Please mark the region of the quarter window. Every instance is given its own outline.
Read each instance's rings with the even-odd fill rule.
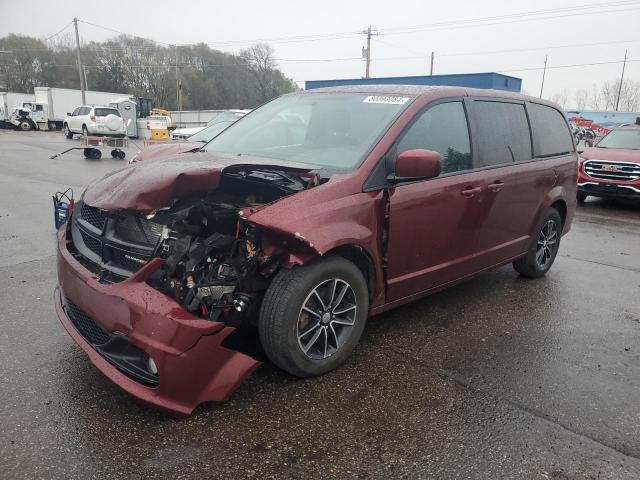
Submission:
[[[442,157],[442,174],[451,173],[471,169],[471,154],[468,127],[464,108],[461,101],[438,104],[421,113],[407,131],[398,144],[396,149],[397,155],[407,150],[420,149],[437,151]]]
[[[532,128],[535,157],[546,157],[567,154],[573,151],[573,141],[566,121],[563,115],[555,109],[549,106],[532,103],[528,105],[528,110]]]
[[[476,167],[494,166],[529,160],[532,158],[532,150],[529,126],[523,104],[492,101],[474,101],[474,112],[475,126],[478,133],[477,137],[478,145],[478,157],[476,161]]]

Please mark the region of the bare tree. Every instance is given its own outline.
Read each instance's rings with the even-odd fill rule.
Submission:
[[[273,72],[277,67],[275,62],[274,51],[270,45],[262,43],[258,43],[240,52],[240,57],[244,62],[257,81],[259,90],[263,101],[270,99],[273,95],[272,93],[273,87]]]
[[[569,97],[569,91],[567,88],[563,88],[561,91],[557,92],[553,95],[550,98],[550,100],[558,104],[564,109],[568,106],[567,105]]]
[[[618,107],[619,111],[635,111],[640,109],[640,82],[629,79],[624,80],[620,89],[620,78],[610,81],[606,81],[599,85],[594,85],[592,91],[590,100],[591,108],[598,110],[615,110],[618,96],[620,93],[620,99]]]
[[[583,110],[588,108],[590,95],[588,89],[582,89],[574,92],[573,99],[574,97],[573,103],[575,108],[579,110]]]

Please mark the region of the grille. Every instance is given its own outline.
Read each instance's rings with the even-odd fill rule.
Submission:
[[[621,162],[617,162],[597,160],[589,160],[584,163],[584,170],[587,175],[594,178],[619,181],[631,181],[640,179],[640,164]]]
[[[72,222],[72,231],[73,245],[69,247],[86,261],[94,265],[90,270],[98,270],[101,280],[108,272],[116,275],[107,279],[111,283],[121,281],[140,269],[152,256],[156,245],[161,241],[163,226],[150,221],[143,217],[132,215],[115,214],[82,204],[79,208],[79,214]],[[101,228],[100,234],[93,228]]]
[[[126,270],[133,272],[137,271],[149,258],[127,251],[125,251],[114,248],[110,248],[110,263]]]
[[[94,207],[82,203],[81,208],[80,217],[85,221],[100,230],[103,230],[107,217],[104,211]]]
[[[82,239],[86,247],[94,253],[100,256],[102,255],[102,246],[101,242],[84,231],[80,230],[82,237]]]
[[[100,346],[106,344],[110,339],[110,334],[96,323],[92,318],[67,299],[65,297],[64,302],[65,310],[70,319],[78,331],[86,341],[95,346]]]
[[[152,222],[140,217],[131,215],[119,219],[115,229],[115,233],[118,238],[129,242],[154,246],[160,239],[162,232],[162,225]]]

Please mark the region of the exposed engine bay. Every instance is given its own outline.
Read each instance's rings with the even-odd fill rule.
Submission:
[[[101,272],[110,271],[118,274],[124,280],[123,264],[131,273],[153,258],[162,258],[165,262],[146,280],[150,285],[174,299],[187,311],[202,318],[238,325],[246,318],[256,318],[259,301],[278,265],[278,256],[264,254],[261,249],[261,232],[249,222],[242,218],[241,209],[255,208],[317,185],[319,177],[314,174],[284,171],[271,168],[244,166],[232,166],[223,171],[219,187],[200,200],[178,200],[169,207],[148,215],[123,212],[111,214],[100,210],[108,217],[103,224],[94,222],[96,213],[82,203],[73,226],[73,238],[77,251],[89,258],[99,254],[99,260],[93,259],[93,263],[99,263]],[[123,254],[119,244],[114,247],[114,241],[122,242],[127,247],[136,246]],[[102,242],[99,249],[92,248],[96,242]],[[97,227],[101,233],[95,236]],[[122,257],[126,263],[118,263]]]

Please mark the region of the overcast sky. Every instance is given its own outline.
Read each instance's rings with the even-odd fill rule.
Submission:
[[[435,74],[497,71],[523,78],[523,91],[539,95],[542,72],[541,68],[548,53],[548,67],[544,96],[549,97],[567,88],[571,90],[591,88],[593,84],[619,77],[625,50],[632,61],[627,64],[625,77],[640,81],[640,0],[614,1],[539,0],[535,2],[493,0],[477,1],[363,0],[285,1],[152,1],[57,1],[31,0],[27,3],[10,0],[0,0],[0,37],[12,32],[44,38],[57,32],[75,16],[82,20],[166,43],[186,44],[203,42],[221,50],[235,52],[259,39],[270,39],[282,70],[303,87],[303,80],[360,77],[364,75],[364,61],[360,58],[365,36],[356,34],[370,24],[382,34],[372,39],[371,77],[428,74],[430,52],[435,51]],[[103,40],[116,34],[110,31],[80,23],[82,40]],[[546,13],[480,22],[476,19],[534,12]],[[559,66],[607,62],[621,62],[568,68],[553,68]],[[555,48],[551,47],[594,43],[601,44]]]

